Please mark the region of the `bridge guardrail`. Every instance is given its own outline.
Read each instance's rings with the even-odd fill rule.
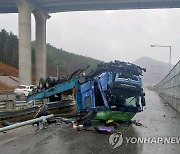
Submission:
[[[0,95],[1,95],[14,94],[14,91],[12,90],[0,90]]]
[[[24,100],[20,101],[8,100],[6,101],[0,101],[0,111],[2,109],[6,109],[21,108],[26,108],[36,106],[38,106],[42,104],[42,101],[32,101],[28,102]]]
[[[5,109],[6,108],[5,103],[6,102],[0,102],[0,110],[3,109]]]
[[[154,86],[154,90],[159,93],[160,96],[165,100],[173,107],[178,111],[180,112],[180,60],[173,68],[165,78],[158,84]]]
[[[12,90],[0,90],[0,101],[5,100],[11,99],[15,97],[14,95],[14,91]]]

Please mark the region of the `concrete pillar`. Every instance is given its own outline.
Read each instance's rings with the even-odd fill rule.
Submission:
[[[46,65],[47,57],[46,40],[46,20],[51,17],[50,16],[42,11],[38,9],[37,9],[33,11],[34,17],[35,15],[36,25],[36,83],[38,86],[39,80],[42,77],[46,77]]]
[[[20,84],[31,84],[32,82],[32,72],[31,55],[31,15],[32,11],[34,8],[34,6],[29,3],[25,0],[15,0],[18,9],[19,17],[19,78]]]

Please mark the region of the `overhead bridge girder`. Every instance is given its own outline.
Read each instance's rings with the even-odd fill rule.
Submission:
[[[40,8],[49,13],[61,12],[78,11],[84,11],[103,10],[114,10],[133,9],[148,9],[167,8],[179,8],[180,6],[180,0],[163,0],[165,1],[159,0],[154,1],[150,0],[140,0],[142,1],[136,0],[125,0],[127,1],[121,0],[88,0],[90,1],[79,0],[73,1],[75,0],[26,0],[33,3]],[[17,13],[18,11],[15,4],[14,0],[1,0],[0,3],[0,13]]]

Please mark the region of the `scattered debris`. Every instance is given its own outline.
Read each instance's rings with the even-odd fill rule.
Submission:
[[[77,128],[78,131],[82,130],[84,126],[82,125],[78,125]]]
[[[118,127],[122,124],[119,122],[115,122],[112,120],[108,120],[106,123],[107,126],[111,126]]]
[[[61,120],[57,122],[61,123],[64,122],[65,124],[69,124],[74,123],[75,119],[68,118],[60,117],[56,117],[57,120]]]
[[[91,110],[91,111],[83,113],[82,112],[82,116],[77,117],[76,121],[77,121],[78,124],[89,125],[91,125],[91,121],[95,116],[97,112],[96,110]]]
[[[96,131],[100,132],[101,133],[113,133],[114,131],[114,127],[110,126],[100,126],[98,127],[94,127]]]
[[[56,123],[56,119],[54,117],[52,118],[47,120],[48,124],[52,124]]]
[[[2,125],[3,127],[8,126],[15,124],[16,123],[11,123],[7,121],[2,121]]]
[[[112,120],[107,120],[109,121],[103,122],[98,120],[94,120],[93,118],[94,116],[94,112],[93,112],[84,113],[83,116],[79,116],[79,115],[75,118],[70,118],[56,117],[56,123],[57,125],[66,124],[66,126],[69,126],[78,131],[96,131],[100,133],[113,133],[117,127],[121,126],[121,125],[129,127],[129,125],[134,124],[137,126],[141,126],[146,128],[148,127],[143,126],[139,121],[139,120],[128,121],[124,122],[116,122]]]
[[[38,118],[42,116],[46,116],[50,114],[48,113],[47,109],[48,111],[48,107],[45,103],[41,105],[38,111],[34,117],[34,118]]]
[[[143,125],[139,122],[135,120],[134,120],[131,122],[137,126],[141,126]]]

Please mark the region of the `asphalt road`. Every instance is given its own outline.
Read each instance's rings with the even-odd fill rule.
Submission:
[[[64,126],[64,124],[47,126],[49,128],[39,131],[35,131],[36,127],[28,126],[9,131],[6,133],[0,133],[0,154],[62,154],[77,154],[81,153],[84,154],[98,153],[103,154],[107,153],[136,154],[180,154],[180,143],[148,143],[127,143],[125,138],[129,137],[154,138],[176,137],[180,137],[180,114],[173,109],[162,100],[155,92],[151,91],[146,91],[146,109],[142,112],[137,114],[133,119],[141,123],[143,126],[137,126],[133,124],[129,126],[123,125],[119,126],[116,130],[116,132],[121,132],[123,136],[123,144],[116,148],[112,148],[109,143],[109,134],[100,134],[94,131],[83,131],[85,130],[78,131],[70,126]],[[136,140],[132,140],[133,142]]]

